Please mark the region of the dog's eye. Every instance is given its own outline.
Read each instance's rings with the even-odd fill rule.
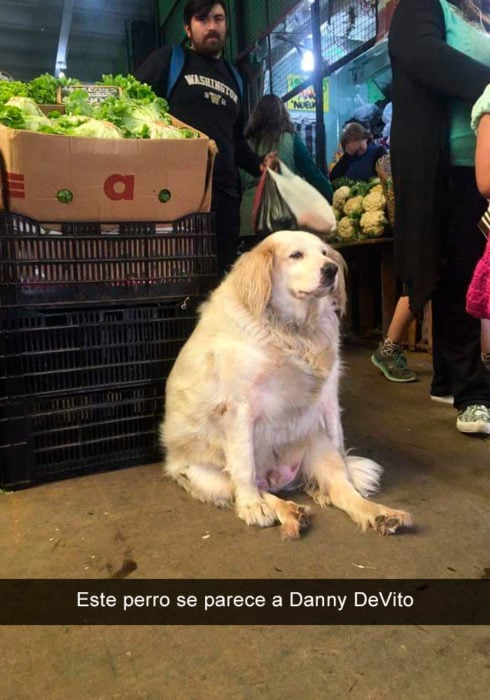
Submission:
[[[300,251],[296,251],[289,255],[291,256],[288,257],[295,259],[300,259],[304,257],[303,253]]]

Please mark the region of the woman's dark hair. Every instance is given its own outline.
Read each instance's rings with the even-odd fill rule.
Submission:
[[[360,122],[349,122],[344,127],[341,134],[340,142],[343,150],[347,144],[352,141],[367,140],[369,144],[373,139],[371,132],[364,127]]]
[[[256,150],[260,143],[266,146],[270,150],[276,145],[279,139],[284,132],[294,133],[295,129],[288,112],[282,100],[277,96],[273,94],[269,94],[263,96],[256,106],[251,115],[245,130],[245,137],[251,141]]]
[[[209,13],[214,5],[218,4],[222,6],[226,16],[226,9],[224,1],[218,0],[188,0],[185,5],[183,13],[184,23],[185,26],[189,26],[191,22],[192,17],[197,16],[204,16]]]

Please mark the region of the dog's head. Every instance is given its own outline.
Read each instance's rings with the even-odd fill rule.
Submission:
[[[341,313],[345,311],[346,298],[344,276],[346,265],[341,255],[316,235],[301,231],[280,231],[270,235],[249,252],[242,255],[235,264],[229,277],[240,300],[253,315],[261,315],[269,303],[280,309],[288,310],[296,317],[295,309],[300,309],[314,299],[330,298]]]

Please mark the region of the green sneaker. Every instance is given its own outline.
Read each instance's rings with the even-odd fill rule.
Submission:
[[[405,354],[402,350],[396,350],[388,354],[382,352],[383,345],[381,343],[371,357],[372,363],[381,370],[387,379],[394,382],[404,383],[416,381],[417,377],[416,373],[409,369],[407,365],[407,360]]]
[[[457,429],[463,433],[483,433],[490,434],[490,410],[487,406],[481,405],[470,405],[459,412],[456,425]]]

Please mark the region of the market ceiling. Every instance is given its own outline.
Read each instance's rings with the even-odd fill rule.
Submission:
[[[125,60],[127,43],[128,22],[132,20],[150,20],[155,6],[154,0],[0,0],[0,71],[4,71],[16,79],[29,80],[44,72],[53,74],[61,69],[68,75],[87,81],[96,80],[101,74],[114,72]]]

